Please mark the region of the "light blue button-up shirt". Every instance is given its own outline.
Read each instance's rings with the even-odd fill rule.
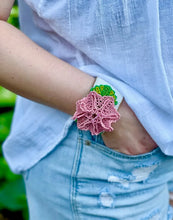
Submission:
[[[26,2],[19,0],[21,29],[27,35],[34,41],[54,55],[89,74],[94,76],[98,76],[107,81],[120,91],[140,121],[164,153],[168,155],[173,155],[173,1],[167,0],[94,0],[82,0],[78,1],[74,0],[26,0]],[[31,167],[49,152],[65,137],[72,122],[71,116],[64,113],[56,109],[39,104],[18,96],[13,120],[11,132],[7,139],[3,145],[4,154],[11,168],[14,172],[18,173]]]

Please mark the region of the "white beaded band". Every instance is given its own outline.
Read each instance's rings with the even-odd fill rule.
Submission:
[[[117,95],[117,102],[118,102],[115,106],[115,107],[117,111],[123,99],[123,97],[120,92],[116,89],[110,84],[104,80],[98,77],[97,77],[93,87],[95,87],[97,84],[97,86],[102,85],[109,85],[115,92],[116,97]]]

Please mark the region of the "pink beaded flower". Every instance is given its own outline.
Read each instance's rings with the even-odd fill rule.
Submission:
[[[105,131],[111,131],[114,129],[111,127],[111,123],[116,121],[120,119],[120,115],[115,108],[114,103],[114,98],[110,96],[102,96],[95,92],[96,91],[91,91],[88,95],[80,100],[77,101],[76,106],[76,111],[73,117],[73,121],[77,119],[77,127],[82,130],[90,130],[92,135],[97,135],[102,132]]]

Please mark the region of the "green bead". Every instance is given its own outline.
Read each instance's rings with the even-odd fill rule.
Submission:
[[[115,91],[110,87],[112,86],[106,85],[96,85],[96,86],[91,88],[90,91],[94,91],[101,95],[102,96],[111,96],[114,98],[114,102],[116,106],[118,104],[117,97],[115,94]]]

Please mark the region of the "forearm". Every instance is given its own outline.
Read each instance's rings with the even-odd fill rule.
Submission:
[[[5,0],[0,0],[0,20],[5,20],[5,22],[8,18],[10,14],[12,6],[13,6],[15,0],[7,0],[3,1]]]
[[[88,93],[94,82],[94,78],[52,55],[33,42],[21,32],[12,26],[3,21],[0,21],[0,28],[1,32],[0,37],[0,84],[6,88],[20,95],[35,101],[57,108],[71,115],[75,112],[75,104],[77,100],[83,97]]]

